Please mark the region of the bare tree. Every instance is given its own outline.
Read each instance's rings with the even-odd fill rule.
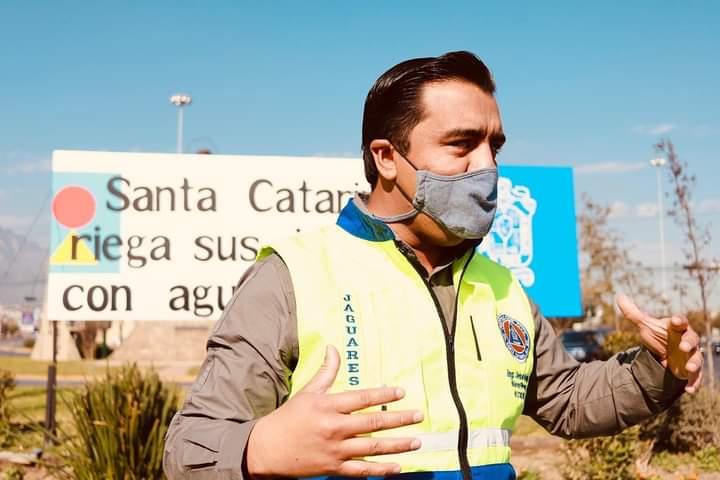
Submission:
[[[707,304],[711,286],[717,275],[717,261],[711,262],[707,255],[707,251],[712,242],[710,231],[707,225],[703,226],[698,224],[693,210],[692,197],[692,191],[696,182],[695,176],[690,174],[687,162],[680,160],[671,141],[666,139],[659,142],[655,147],[658,154],[665,156],[667,160],[668,176],[672,188],[669,194],[673,201],[672,207],[667,211],[680,228],[684,236],[683,249],[688,264],[684,266],[691,278],[695,280],[699,289],[700,301],[700,312],[705,329],[707,359],[706,363],[710,386],[714,387],[714,367],[712,355],[712,318]]]
[[[580,236],[580,246],[583,257],[583,266],[581,271],[583,302],[586,308],[595,313],[601,312],[604,321],[619,330],[632,326],[615,311],[614,300],[616,292],[621,291],[642,302],[650,302],[665,311],[667,303],[658,293],[650,280],[652,276],[650,271],[639,262],[631,259],[628,248],[620,235],[609,226],[611,207],[593,201],[587,194],[582,194],[582,210],[578,217]]]

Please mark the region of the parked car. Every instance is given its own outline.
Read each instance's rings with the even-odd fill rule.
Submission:
[[[562,333],[561,337],[561,341],[567,352],[577,360],[583,362],[588,362],[593,360],[602,359],[603,355],[602,346],[605,338],[612,329],[606,328],[600,328],[600,329],[580,330],[579,331],[569,330]]]
[[[713,341],[712,344],[712,350],[713,354],[718,355],[720,355],[720,341]],[[706,343],[704,338],[701,338],[700,343],[700,351],[705,354],[705,351]]]

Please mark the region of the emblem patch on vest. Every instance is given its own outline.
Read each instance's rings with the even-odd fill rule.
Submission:
[[[525,362],[529,354],[531,342],[529,332],[523,324],[509,316],[505,314],[498,315],[498,325],[505,344],[508,350],[514,358],[521,362]]]

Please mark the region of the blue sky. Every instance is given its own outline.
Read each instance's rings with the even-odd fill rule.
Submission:
[[[720,3],[653,1],[619,2],[295,2],[82,2],[9,0],[0,3],[0,52],[2,77],[0,92],[0,225],[24,233],[49,189],[49,160],[53,149],[87,149],[126,151],[173,151],[175,147],[175,112],[167,96],[180,90],[193,94],[194,104],[186,111],[186,149],[206,147],[223,154],[358,155],[362,105],[368,89],[379,74],[400,60],[460,49],[471,50],[483,58],[495,74],[508,142],[499,159],[504,163],[573,165],[576,169],[576,190],[616,206],[615,227],[626,235],[636,257],[651,264],[658,258],[657,219],[651,203],[655,201],[655,174],[646,164],[653,155],[652,145],[663,135],[670,137],[699,180],[694,195],[702,223],[714,221],[714,255],[720,258],[720,201],[717,144],[720,137],[720,96],[718,92]],[[669,258],[680,259],[678,230],[668,221]],[[41,224],[32,236],[40,243],[46,242],[47,228]]]

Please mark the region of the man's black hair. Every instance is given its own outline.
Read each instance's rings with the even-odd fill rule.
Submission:
[[[399,151],[401,155],[406,155],[409,149],[409,133],[423,118],[421,99],[422,88],[429,83],[457,79],[466,81],[476,85],[483,91],[492,95],[495,91],[495,85],[491,73],[485,64],[475,55],[466,51],[448,52],[440,57],[417,58],[405,61],[394,66],[380,76],[370,90],[365,101],[362,130],[362,147],[366,178],[373,188],[378,180],[378,172],[370,148],[371,141],[375,139],[388,139]]]

